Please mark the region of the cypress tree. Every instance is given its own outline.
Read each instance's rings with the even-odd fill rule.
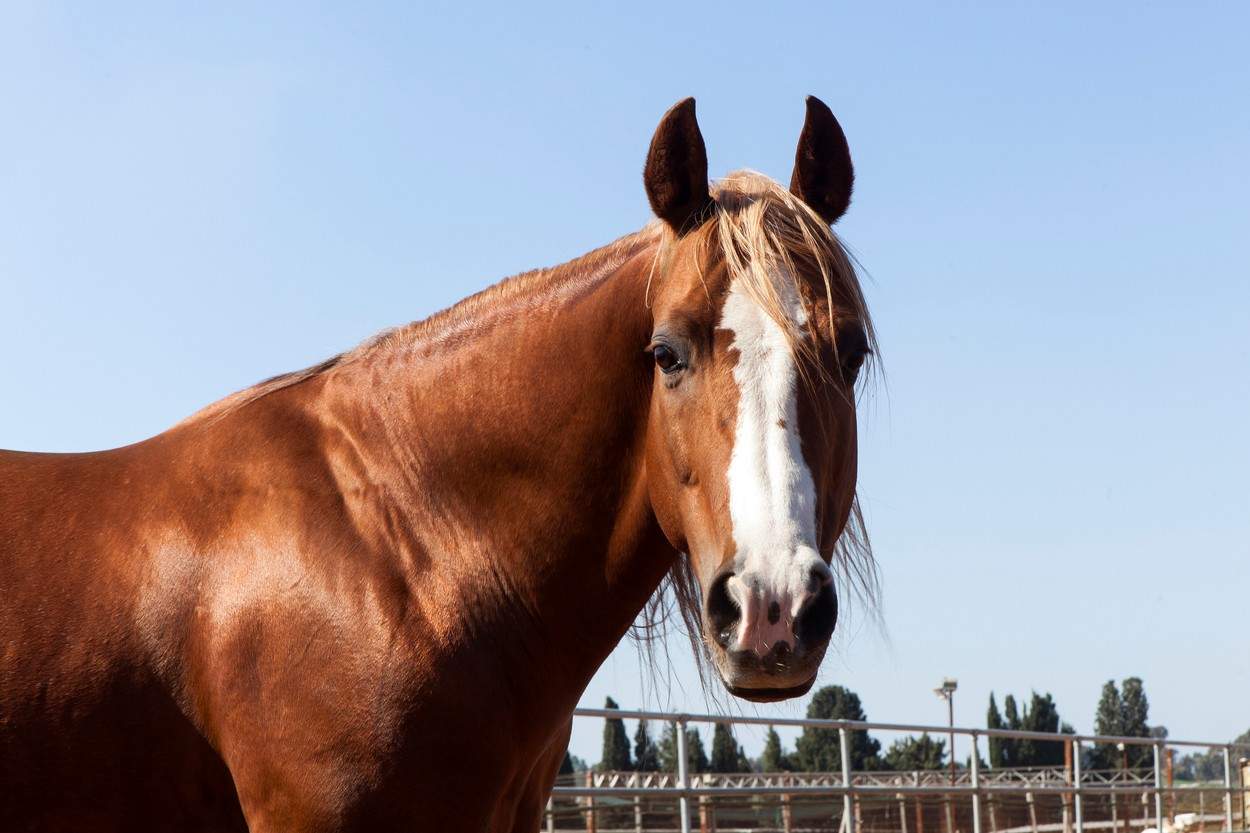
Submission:
[[[1120,698],[1121,734],[1131,737],[1151,737],[1148,719],[1149,704],[1145,694],[1142,680],[1137,677],[1130,677],[1122,681]],[[1153,753],[1149,746],[1135,744],[1127,748],[1129,766],[1134,768],[1150,766],[1153,760]]]
[[[698,728],[687,728],[687,764],[688,772],[695,773],[709,772],[709,761]]]
[[[1054,733],[1060,732],[1060,718],[1052,697],[1049,693],[1041,695],[1034,691],[1021,721],[1021,728],[1027,731]],[[1053,742],[1022,740],[1019,745],[1019,766],[1041,767],[1062,765],[1064,758],[1064,750],[1062,742]]]
[[[1002,743],[1003,765],[1007,767],[1013,767],[1020,766],[1019,759],[1019,740],[1012,738],[1004,738]],[[1004,700],[1004,716],[1007,729],[1021,729],[1021,721],[1019,716],[1015,699],[1013,695],[1007,694]]]
[[[634,738],[634,768],[640,772],[652,772],[659,771],[660,765],[658,750],[650,735],[646,719],[640,719]]]
[[[599,766],[599,771],[626,771],[634,769],[630,757],[630,746],[623,722],[620,718],[609,718],[605,720],[601,760]],[[618,704],[609,696],[605,703],[605,709],[619,709]]]
[[[774,728],[770,726],[766,736],[766,740],[760,761],[761,771],[766,772],[776,772],[787,771],[787,761],[781,745],[781,740]]]
[[[841,759],[839,733],[834,729],[805,727],[796,744],[796,756],[799,768],[807,772],[841,772]],[[867,717],[857,694],[841,686],[833,685],[822,688],[815,693],[806,711],[807,718],[814,718],[865,721]],[[849,749],[852,771],[860,771],[880,768],[880,743],[863,731],[851,732]]]
[[[678,756],[676,724],[668,723],[662,735],[658,747],[658,754],[660,769],[667,772],[678,772]],[[687,727],[686,734],[687,772],[707,772],[709,763],[698,729]]]
[[[665,724],[658,747],[658,755],[661,772],[678,772],[678,753],[676,731],[676,723],[669,722]]]
[[[1003,738],[991,736],[988,738],[989,754],[989,765],[993,768],[1001,768],[1005,766],[1002,746]],[[987,729],[1005,729],[1002,717],[998,709],[993,692],[991,691],[987,713]]]
[[[739,749],[729,726],[723,723],[716,723],[714,730],[710,766],[712,772],[719,773],[730,773],[739,771]]]
[[[1114,680],[1108,680],[1104,685],[1097,705],[1094,724],[1094,734],[1118,736],[1122,733],[1120,696]],[[1091,769],[1109,770],[1119,768],[1121,764],[1117,750],[1113,744],[1095,745],[1090,754]]]

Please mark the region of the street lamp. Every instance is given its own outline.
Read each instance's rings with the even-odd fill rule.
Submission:
[[[946,701],[948,706],[949,746],[949,766],[953,783],[956,769],[954,742],[953,697],[957,687],[957,679],[947,677],[943,679],[941,685],[933,690],[935,694]]]

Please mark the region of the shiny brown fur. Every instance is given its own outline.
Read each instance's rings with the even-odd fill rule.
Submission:
[[[716,311],[725,290],[716,256],[674,258],[657,274],[660,247],[688,245],[656,224],[566,265],[512,279],[431,319],[396,331],[312,369],[238,393],[146,442],[89,455],[0,452],[0,830],[534,831],[566,745],[570,713],[588,682],[692,539],[715,540],[725,424],[732,397],[722,349],[700,395],[676,411],[656,398],[664,383],[647,351],[658,316],[679,317],[713,350]],[[814,462],[828,511],[842,520],[823,527],[832,549],[855,488],[846,448]],[[853,435],[854,408],[810,397],[803,413],[837,426],[812,440],[816,459]],[[676,435],[664,421],[687,419],[706,427]]]

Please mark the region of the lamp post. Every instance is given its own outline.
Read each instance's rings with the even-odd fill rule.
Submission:
[[[944,678],[940,686],[934,689],[934,693],[939,697],[945,700],[948,706],[949,746],[949,766],[952,783],[954,783],[956,766],[954,744],[953,696],[957,688],[957,679],[949,678]]]
[[[957,681],[953,678],[944,678],[940,686],[934,689],[935,694],[946,701],[948,709],[949,745],[949,760],[950,782],[953,788],[957,781],[954,742],[953,695],[957,688]],[[955,833],[955,822],[951,794],[947,794],[945,798],[946,833]]]

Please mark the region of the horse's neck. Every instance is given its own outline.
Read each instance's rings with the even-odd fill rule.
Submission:
[[[449,597],[458,600],[460,625],[478,638],[497,638],[496,648],[512,644],[529,657],[537,649],[560,685],[586,681],[623,634],[675,557],[660,533],[649,506],[642,458],[653,371],[644,351],[652,327],[645,295],[651,259],[645,251],[636,253],[592,279],[546,289],[544,299],[509,298],[507,307],[482,310],[483,325],[457,320],[455,337],[398,346],[346,374],[336,396],[355,413],[354,442],[372,477],[387,482],[417,539],[426,573],[417,584],[445,611]],[[413,547],[400,532],[396,548]]]

